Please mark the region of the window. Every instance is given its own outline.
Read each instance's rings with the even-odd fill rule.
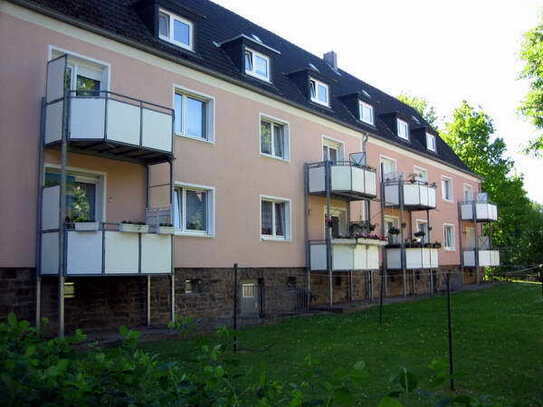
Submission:
[[[429,230],[427,221],[423,220],[417,220],[416,223],[417,228],[417,232],[424,232],[424,236],[421,237],[420,240],[423,243],[427,243],[429,240]]]
[[[396,161],[392,159],[384,157],[380,157],[382,172],[382,177],[386,179],[387,178],[392,178],[396,172]]]
[[[184,282],[184,293],[186,294],[190,294],[197,293],[201,292],[201,280],[197,279],[186,279]]]
[[[414,172],[416,180],[423,182],[428,182],[428,172],[426,169],[416,166],[414,168]]]
[[[455,249],[454,226],[449,224],[444,224],[444,235],[443,240],[444,244],[443,245],[446,251],[447,250],[455,250]]]
[[[310,78],[309,82],[310,88],[310,97],[312,101],[318,103],[322,105],[329,106],[329,89],[328,85],[315,79]]]
[[[397,126],[398,136],[403,139],[405,140],[409,140],[409,128],[408,123],[403,120],[399,119],[397,119]]]
[[[399,234],[389,234],[389,230],[392,229],[398,229],[399,231],[399,218],[390,216],[385,216],[384,220],[385,224],[385,236],[388,236],[389,242],[389,243],[394,244],[395,244],[399,243],[400,239]]]
[[[290,201],[278,198],[262,197],[261,200],[261,238],[269,240],[290,240]]]
[[[426,133],[426,139],[427,149],[432,151],[435,152],[436,152],[436,136],[432,134],[428,133]]]
[[[75,287],[75,283],[73,282],[64,281],[64,298],[67,299],[72,299],[76,297]]]
[[[213,225],[214,195],[213,189],[206,187],[196,187],[188,185],[177,188],[174,193],[173,208],[174,216],[173,223],[180,233],[195,235],[212,235],[214,231]]]
[[[255,51],[250,49],[245,49],[244,53],[245,67],[245,73],[247,74],[263,80],[270,81],[270,59],[266,56]]]
[[[73,222],[94,221],[98,221],[102,220],[101,211],[102,213],[103,203],[100,197],[103,196],[103,182],[101,177],[84,173],[74,172],[68,172],[66,179],[67,207],[67,217]],[[59,170],[52,168],[48,168],[45,175],[45,187],[60,185],[61,179],[61,175]]]
[[[174,101],[175,118],[174,123],[174,130],[177,135],[207,141],[214,141],[213,111],[214,107],[214,99],[206,96],[180,90],[175,92]]]
[[[464,184],[464,195],[463,197],[464,201],[469,201],[473,200],[473,186],[468,184]]]
[[[346,235],[348,227],[347,222],[347,213],[346,209],[331,208],[330,213],[330,218],[332,226],[331,231],[332,238],[339,238]],[[325,223],[324,221],[325,234],[326,236],[326,229],[327,225],[326,222],[326,218],[327,212],[325,207],[324,212],[324,217]]]
[[[285,123],[281,123],[262,117],[260,125],[260,153],[285,160],[289,159],[289,148],[288,127]]]
[[[188,20],[160,9],[159,16],[159,38],[186,49],[193,50],[193,24]]]
[[[447,201],[451,201],[453,200],[452,179],[447,177],[443,177],[442,180],[442,199]]]
[[[242,297],[245,298],[252,298],[256,297],[256,284],[254,283],[243,283],[242,286]]]
[[[334,163],[343,159],[343,146],[341,143],[325,138],[323,140],[323,161],[331,161]]]
[[[288,278],[287,276],[287,287],[294,288],[296,287],[297,283],[297,278],[293,276],[289,276]]]
[[[374,123],[373,107],[369,104],[361,101],[359,102],[360,112],[360,120],[368,124],[373,125]]]

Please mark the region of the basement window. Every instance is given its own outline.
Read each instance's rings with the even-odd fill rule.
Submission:
[[[64,299],[71,299],[75,298],[75,283],[66,281],[64,284]]]
[[[202,292],[201,285],[202,287],[201,280],[197,279],[186,279],[184,282],[184,293],[187,294],[191,294],[198,293]]]
[[[193,51],[193,23],[186,19],[161,9],[159,12],[159,38],[181,47]]]

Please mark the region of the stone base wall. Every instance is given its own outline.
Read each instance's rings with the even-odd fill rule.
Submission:
[[[74,286],[74,297],[65,299],[65,325],[67,333],[79,328],[89,331],[117,329],[121,325],[132,327],[145,326],[147,319],[147,277],[112,277],[82,277],[65,279]],[[282,315],[295,314],[307,309],[308,293],[308,276],[304,268],[240,268],[238,272],[237,305],[239,324],[252,323]],[[234,310],[234,273],[232,268],[178,268],[175,274],[175,298],[176,316],[181,317],[188,316],[195,319],[200,327],[206,329],[232,323]],[[34,269],[0,269],[0,321],[13,311],[22,319],[35,320],[35,302],[36,282]],[[335,272],[332,277],[334,304],[352,302],[377,301],[380,294],[381,276],[378,270],[373,271]],[[151,322],[154,327],[166,326],[171,317],[171,276],[155,276],[151,278]],[[446,291],[446,282],[443,271],[459,271],[458,266],[444,266],[435,275],[431,285],[429,273],[409,269],[406,273],[406,295],[429,295],[433,285],[435,292]],[[58,279],[54,277],[42,277],[41,316],[48,319],[52,332],[56,331],[58,324]],[[325,273],[311,273],[311,291],[310,306],[329,305],[329,276]],[[389,271],[386,276],[385,293],[387,297],[402,296],[404,284],[402,271]],[[467,284],[476,284],[476,272],[467,268],[463,274],[456,274],[451,277],[451,288],[455,290]],[[248,308],[241,284],[250,285],[255,295],[254,303]]]
[[[0,269],[0,320],[4,319],[11,312],[15,313],[19,319],[25,319],[33,322],[35,317],[35,270],[28,268],[12,268],[8,269]]]

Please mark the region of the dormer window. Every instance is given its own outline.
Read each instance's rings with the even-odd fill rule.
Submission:
[[[409,129],[408,124],[405,120],[397,119],[397,129],[398,137],[399,137],[405,140],[409,141]]]
[[[246,48],[244,52],[245,68],[245,73],[252,76],[262,80],[270,82],[270,59],[266,56],[251,49]]]
[[[310,97],[312,101],[318,103],[322,105],[329,106],[329,89],[328,85],[313,78],[310,78],[309,82],[310,86]]]
[[[360,120],[364,122],[365,123],[372,125],[374,124],[374,119],[373,106],[369,104],[362,101],[359,102],[360,116]]]
[[[427,149],[431,151],[436,152],[436,136],[432,134],[428,133],[426,133],[426,141]]]
[[[159,12],[159,38],[186,49],[193,50],[193,24],[188,20],[161,9]]]

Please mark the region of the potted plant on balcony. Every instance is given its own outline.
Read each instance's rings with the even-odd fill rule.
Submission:
[[[160,223],[158,229],[158,234],[171,235],[175,233],[175,227],[170,223]]]
[[[124,220],[126,221],[122,221],[119,225],[119,232],[138,233],[147,233],[148,231],[149,226],[144,222],[140,222],[128,221]]]
[[[400,231],[399,229],[395,227],[391,227],[390,229],[389,227],[388,234],[391,235],[397,235],[401,232]]]
[[[99,223],[95,221],[90,219],[90,206],[89,201],[84,190],[78,186],[73,187],[72,196],[73,201],[72,211],[73,223],[75,231],[97,231],[99,227]]]

